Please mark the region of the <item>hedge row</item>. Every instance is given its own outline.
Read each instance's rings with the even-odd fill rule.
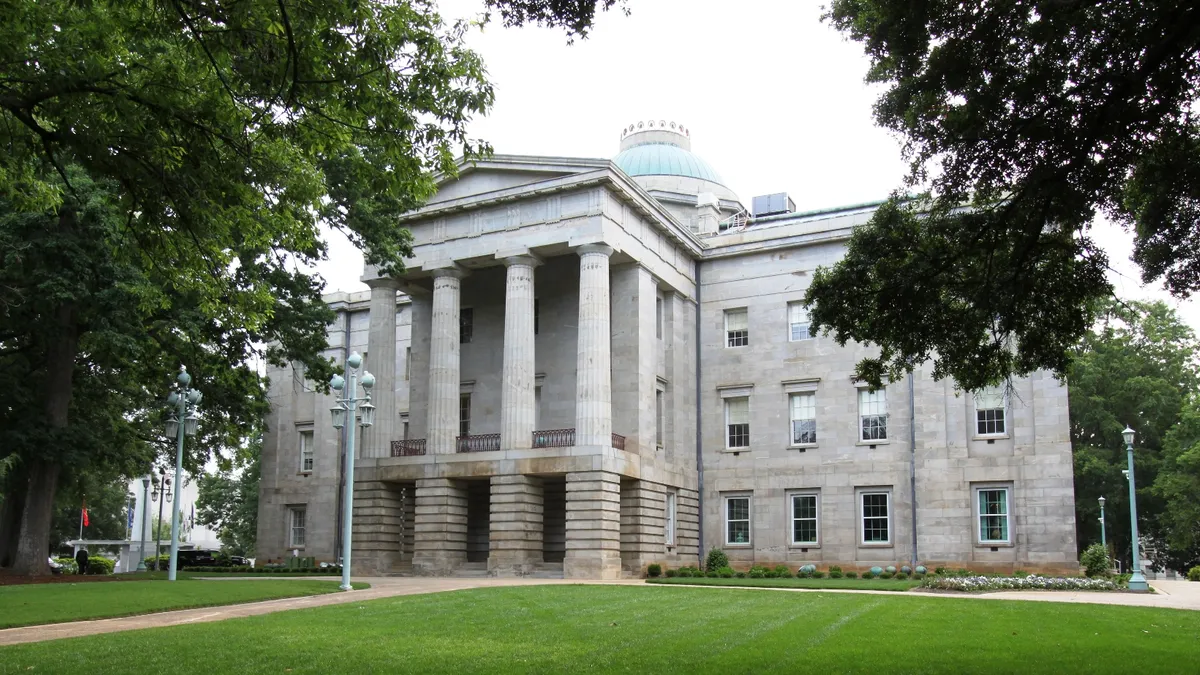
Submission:
[[[258,568],[246,566],[222,567],[200,566],[189,566],[181,569],[186,572],[211,573],[267,574],[296,575],[334,575],[342,573],[339,567],[299,569],[279,568]]]

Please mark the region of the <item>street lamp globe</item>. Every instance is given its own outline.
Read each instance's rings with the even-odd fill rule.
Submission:
[[[330,408],[333,428],[342,429],[345,425],[345,420],[346,410],[341,404],[337,404]]]
[[[193,436],[197,433],[198,418],[196,414],[192,411],[185,419],[185,434],[189,436]]]
[[[1106,501],[1105,497],[1101,496],[1100,496],[1098,500],[1100,506],[1102,509]]]
[[[179,423],[175,415],[172,413],[165,423],[165,433],[168,438],[177,438],[179,427]]]
[[[364,427],[369,427],[373,425],[375,408],[368,399],[365,403],[359,406],[360,414],[360,424]]]
[[[1135,435],[1135,431],[1127,426],[1123,431],[1122,434],[1124,441],[1127,446],[1133,445]]]
[[[368,371],[364,373],[361,381],[361,385],[363,389],[369,392],[375,384],[375,376]]]

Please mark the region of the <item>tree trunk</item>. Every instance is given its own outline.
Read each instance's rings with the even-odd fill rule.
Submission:
[[[4,498],[0,506],[0,568],[10,567],[14,564],[20,527],[20,520],[23,513],[27,483],[27,477],[25,468],[19,464],[10,470],[9,474],[3,479]]]
[[[44,575],[49,573],[48,559],[51,543],[49,539],[55,498],[61,466],[56,459],[37,458],[27,462],[28,476],[25,506],[22,516],[14,573],[30,575]],[[65,442],[63,431],[67,428],[73,376],[78,347],[77,309],[74,303],[66,302],[53,309],[54,331],[47,344],[47,356],[44,411],[52,443]],[[74,217],[65,210],[60,216],[60,226],[69,230]]]

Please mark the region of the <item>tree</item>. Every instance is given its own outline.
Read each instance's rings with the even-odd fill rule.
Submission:
[[[1127,425],[1136,430],[1135,465],[1138,490],[1139,532],[1151,541],[1160,541],[1169,526],[1165,515],[1180,506],[1177,495],[1163,493],[1161,471],[1188,400],[1200,385],[1200,373],[1196,359],[1200,345],[1192,331],[1163,302],[1122,304],[1113,302],[1103,307],[1102,318],[1076,349],[1069,376],[1071,437],[1074,455],[1077,540],[1080,550],[1100,541],[1098,497],[1106,497],[1107,538],[1121,560],[1130,560],[1130,533],[1128,484],[1122,472],[1127,466],[1127,452],[1121,433]]]
[[[244,365],[251,358],[301,362],[312,379],[323,384],[333,369],[321,355],[330,314],[319,298],[324,284],[305,270],[326,254],[320,224],[346,235],[381,272],[401,272],[411,237],[394,222],[433,193],[436,172],[454,173],[456,153],[477,156],[489,147],[468,137],[465,125],[494,101],[480,58],[462,44],[466,24],[445,25],[428,0],[311,3],[288,0],[123,1],[17,0],[6,3],[0,34],[0,208],[4,266],[0,271],[0,385],[10,384],[0,453],[20,455],[19,469],[9,474],[0,526],[0,561],[13,555],[18,573],[45,573],[54,498],[69,456],[91,461],[107,451],[106,467],[132,476],[150,463],[152,400],[169,382],[161,366],[186,361],[206,396],[205,423],[228,434],[224,447],[239,447],[266,402],[256,375]],[[582,3],[497,2],[492,7],[523,7],[507,21],[541,20],[581,30],[591,23]],[[111,331],[98,303],[123,295],[127,302],[112,304],[119,319]],[[112,429],[127,436],[111,451],[98,443]],[[29,246],[21,237],[32,232],[52,248]],[[223,391],[226,406],[210,406],[212,390]],[[81,395],[86,386],[101,393],[100,405]],[[131,374],[113,365],[121,362],[138,366]],[[90,376],[98,361],[107,380]],[[202,454],[215,444],[198,443]]]
[[[200,476],[198,483],[197,518],[200,523],[215,528],[222,545],[222,550],[228,554],[253,557],[255,553],[259,496],[258,488],[260,473],[261,439],[248,446],[240,457],[236,471],[224,471]]]
[[[1183,297],[1200,287],[1200,128],[1193,112],[1200,83],[1200,4],[1168,2],[1093,2],[898,3],[881,0],[833,0],[825,19],[863,46],[872,63],[866,80],[888,86],[875,105],[876,121],[901,136],[910,166],[906,189],[920,192],[913,199],[897,193],[852,235],[845,259],[816,274],[808,295],[814,325],[833,331],[841,343],[851,339],[880,346],[880,354],[859,363],[859,375],[873,384],[932,359],[937,377],[949,376],[968,391],[1043,367],[1065,375],[1074,345],[1090,328],[1100,302],[1112,292],[1105,278],[1107,257],[1088,236],[1089,225],[1100,212],[1136,231],[1135,257],[1147,282],[1164,278],[1171,291]]]
[[[1196,500],[1200,492],[1200,397],[1193,393],[1186,403],[1179,423],[1169,431],[1165,439],[1162,464],[1153,487],[1154,494],[1167,505],[1160,521],[1159,539],[1163,557],[1155,562],[1174,569],[1185,571],[1200,564],[1200,501]]]
[[[51,549],[60,549],[67,541],[76,539],[80,533],[82,510],[85,500],[89,519],[88,525],[83,528],[83,538],[117,540],[126,538],[130,501],[134,497],[128,490],[125,480],[98,480],[96,476],[85,474],[63,486],[56,496],[51,532]]]

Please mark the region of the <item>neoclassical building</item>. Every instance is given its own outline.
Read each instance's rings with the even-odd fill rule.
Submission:
[[[461,166],[428,203],[396,224],[413,232],[414,252],[401,278],[362,273],[370,292],[328,295],[339,319],[329,327],[329,356],[341,363],[356,350],[375,379],[376,424],[361,433],[352,481],[340,473],[346,437],[328,422],[332,398],[317,393],[297,368],[270,371],[272,410],[263,456],[258,543],[260,560],[297,554],[332,561],[339,557],[341,490],[354,489],[353,564],[356,573],[537,575],[603,579],[641,573],[648,564],[696,564],[703,551],[722,547],[736,566],[815,563],[852,569],[916,563],[982,569],[1077,570],[1067,389],[1049,374],[1039,373],[996,390],[964,393],[924,369],[875,391],[853,378],[854,365],[867,351],[812,333],[801,300],[815,270],[838,260],[854,227],[867,222],[877,203],[798,213],[786,195],[755,197],[748,210],[709,165],[692,152],[689,128],[655,119],[623,128],[619,152],[613,160],[500,155]]]

